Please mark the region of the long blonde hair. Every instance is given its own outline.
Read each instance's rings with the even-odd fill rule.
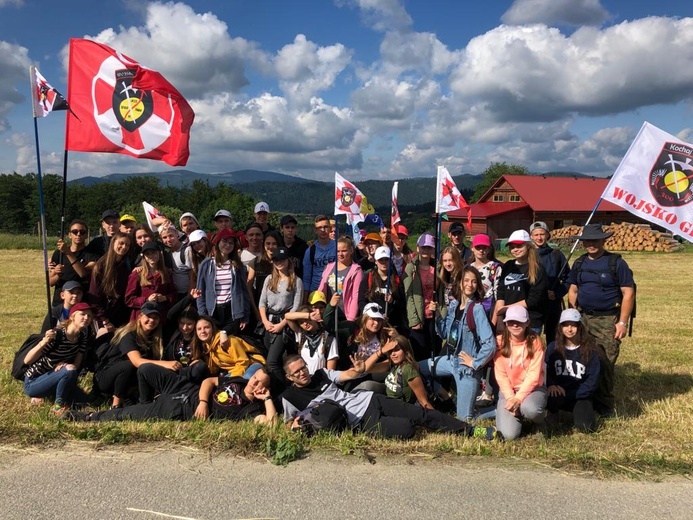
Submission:
[[[135,332],[137,345],[140,353],[144,353],[149,348],[151,348],[153,359],[162,360],[164,349],[163,343],[162,324],[160,319],[156,329],[152,333],[148,334],[144,331],[140,323],[140,318],[144,315],[140,314],[136,320],[128,323],[116,330],[110,343],[115,346],[119,344],[128,333]]]
[[[461,255],[456,246],[448,245],[442,252],[440,256],[439,266],[437,276],[442,285],[454,283],[463,267],[463,263]],[[443,265],[443,258],[445,254],[451,254],[454,266],[452,271],[448,274]]]
[[[532,242],[524,242],[527,249],[528,279],[530,285],[535,285],[537,281],[539,273],[540,263],[538,253],[537,253],[535,244]],[[517,261],[514,262],[517,264]]]
[[[272,273],[270,279],[268,283],[268,290],[273,293],[277,293],[279,284],[281,280],[281,275],[275,263],[273,261],[273,266]],[[296,289],[296,276],[294,269],[293,262],[288,258],[288,272],[287,276],[288,280],[287,285],[287,292],[294,292]]]
[[[155,267],[151,269],[143,253],[143,260],[141,264],[143,268],[140,272],[140,286],[144,287],[152,284],[149,278],[150,274],[153,278],[158,273],[160,274],[162,283],[169,283],[169,273],[164,263],[163,253],[157,249],[158,253],[158,259]]]

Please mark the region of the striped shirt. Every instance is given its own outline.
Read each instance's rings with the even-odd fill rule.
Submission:
[[[215,291],[216,295],[216,305],[222,305],[231,301],[232,284],[232,280],[234,276],[234,272],[231,261],[226,261],[221,265],[216,267]]]
[[[64,328],[58,328],[56,331],[56,336],[51,342],[40,358],[30,365],[25,372],[25,378],[33,379],[44,374],[54,371],[55,367],[61,363],[73,363],[77,355],[85,352],[87,344],[88,332],[86,329],[82,330],[73,342],[67,336]]]

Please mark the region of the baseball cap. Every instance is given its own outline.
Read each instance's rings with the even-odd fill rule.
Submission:
[[[489,236],[485,234],[478,234],[473,237],[472,242],[472,247],[482,246],[491,247],[491,241]]]
[[[293,223],[296,225],[298,224],[296,219],[294,216],[290,215],[286,215],[281,218],[280,222],[280,226],[284,226],[290,224],[288,223]]]
[[[148,241],[150,242],[147,242],[143,245],[141,251],[143,255],[146,251],[148,251],[153,250],[158,252],[160,250],[158,245],[157,242],[152,241]]]
[[[536,221],[530,225],[529,231],[530,233],[537,229],[542,229],[546,231],[547,233],[551,233],[546,223],[542,221]]]
[[[464,233],[465,229],[462,223],[458,222],[453,222],[450,226],[448,230],[451,233],[456,232],[460,232]]]
[[[102,220],[107,220],[105,219],[112,218],[118,219],[121,217],[120,216],[118,212],[112,209],[106,209],[102,214]]]
[[[76,289],[80,289],[83,290],[83,287],[80,282],[79,282],[72,280],[64,283],[61,289],[61,291],[71,291]]]
[[[146,301],[142,306],[140,310],[141,314],[148,316],[153,315],[151,314],[156,314],[161,315],[161,309],[158,303],[150,301]]]
[[[363,314],[375,319],[384,319],[380,306],[376,303],[370,303],[365,306],[363,310]]]
[[[559,319],[559,323],[569,322],[573,322],[578,323],[581,321],[581,315],[578,310],[573,308],[569,308],[562,311]]]
[[[507,244],[516,243],[530,242],[531,238],[528,232],[524,230],[515,230],[510,236],[507,241]]]
[[[401,224],[397,224],[396,227],[396,231],[398,235],[402,234],[408,237],[409,235],[407,228],[403,225]]]
[[[289,259],[289,256],[288,251],[286,247],[279,247],[273,251],[272,256],[272,260],[275,261],[279,261]]]
[[[193,213],[189,212],[185,212],[180,216],[179,220],[179,224],[182,229],[182,220],[185,218],[191,218],[198,226],[199,228],[199,222],[198,220]]]
[[[320,302],[327,304],[326,296],[325,295],[322,291],[317,291],[317,290],[310,293],[308,298],[308,302],[310,305],[314,305],[315,303]]]
[[[220,217],[226,217],[230,219],[232,219],[232,217],[231,213],[227,210],[221,209],[215,213],[213,220],[215,220]]]
[[[93,310],[93,307],[88,304],[89,303],[84,302],[80,302],[71,307],[69,311],[69,316],[72,316],[74,312],[79,311],[84,311]]]
[[[207,237],[206,233],[203,231],[198,229],[190,233],[189,238],[189,242],[191,243],[199,241]]]
[[[417,246],[422,247],[435,247],[435,237],[432,235],[428,233],[424,233],[418,238],[417,242]]]
[[[520,305],[511,305],[506,311],[505,315],[504,322],[515,321],[523,323],[529,322],[529,317],[528,312],[526,308]]]
[[[381,243],[381,239],[379,234],[374,232],[371,232],[366,235],[363,240],[366,241],[374,241],[380,243]]]
[[[260,202],[256,204],[254,209],[254,213],[267,212],[269,213],[270,211],[269,205],[265,202]]]
[[[136,223],[137,221],[135,217],[129,214],[125,214],[120,217],[120,222],[131,221],[132,221]]]
[[[374,256],[376,261],[386,258],[389,259],[391,258],[391,252],[389,248],[385,246],[381,246],[376,249]]]
[[[237,237],[236,233],[230,228],[225,228],[220,231],[214,236],[213,242],[216,246],[221,240],[235,240]]]

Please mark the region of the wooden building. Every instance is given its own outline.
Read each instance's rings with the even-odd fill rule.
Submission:
[[[545,221],[551,230],[570,225],[583,225],[607,186],[609,179],[585,177],[549,177],[530,175],[507,175],[499,178],[482,196],[477,203],[471,204],[472,228],[470,235],[481,233],[489,234],[492,240],[508,237],[516,229],[528,229],[533,221]],[[638,223],[645,222],[616,205],[603,200],[592,220],[593,223],[630,222]],[[443,224],[443,232],[447,232],[450,223],[457,221],[467,224],[467,209],[448,213],[449,222]]]

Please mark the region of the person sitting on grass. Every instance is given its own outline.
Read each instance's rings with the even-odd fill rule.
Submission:
[[[505,312],[505,329],[502,335],[497,336],[498,348],[494,358],[494,370],[500,391],[496,412],[496,427],[506,440],[513,440],[521,435],[523,419],[539,426],[544,422],[547,393],[544,384],[544,345],[538,334],[530,328],[530,318],[527,309],[520,305],[511,305]]]
[[[72,280],[64,283],[59,293],[61,303],[52,307],[50,314],[47,314],[42,325],[41,333],[44,334],[50,329],[55,327],[59,323],[68,319],[71,308],[78,303],[82,302],[84,293],[82,283]]]
[[[342,390],[337,385],[360,376],[365,372],[365,361],[352,356],[353,367],[345,371],[336,371],[321,369],[311,376],[304,360],[299,355],[291,355],[285,360],[284,367],[287,379],[293,385],[281,394],[284,413],[284,422],[296,430],[301,430],[303,426],[300,419],[301,413],[326,400],[333,401],[345,409],[349,425],[366,433],[382,436],[384,438],[397,438],[408,439],[413,437],[417,426],[422,426],[435,431],[455,433],[472,437],[482,437],[490,440],[496,437],[496,428],[474,427],[443,413],[407,403],[402,400],[390,398],[367,391],[353,393]]]
[[[284,314],[289,326],[296,333],[296,343],[299,354],[307,364],[311,375],[320,369],[325,368],[333,370],[337,369],[339,355],[336,338],[322,327],[321,323],[311,318],[311,306],[304,306],[295,311]]]
[[[386,373],[385,384],[387,397],[399,399],[411,404],[417,404],[426,409],[431,410],[435,409],[428,399],[427,391],[414,357],[410,342],[403,336],[398,335],[388,339],[382,347],[366,359],[365,364],[366,372],[373,373]],[[388,357],[386,361],[381,361],[384,357]]]
[[[259,424],[272,424],[279,418],[269,390],[269,376],[262,366],[258,366],[247,378],[235,377],[228,374],[205,379],[201,386],[180,378],[171,372],[145,371],[142,377],[152,389],[152,394],[157,397],[151,401],[105,411],[91,412],[70,411],[63,416],[65,419],[77,421],[95,421],[150,420],[154,419],[169,420],[230,420],[235,421],[250,419]]]
[[[548,346],[546,354],[546,365],[548,401],[547,406],[550,415],[547,420],[553,422],[558,419],[558,411],[563,410],[572,412],[574,425],[579,431],[590,432],[596,430],[596,416],[592,399],[599,383],[600,363],[599,352],[594,339],[586,330],[581,321],[581,314],[575,309],[565,309],[560,316],[555,341]]]
[[[47,330],[42,340],[25,355],[24,362],[27,367],[24,373],[24,392],[31,398],[33,403],[40,403],[42,398],[55,395],[54,413],[58,416],[70,407],[76,390],[80,366],[88,345],[89,335],[88,330],[93,318],[92,309],[87,303],[76,303],[70,310],[69,317],[56,328]]]

